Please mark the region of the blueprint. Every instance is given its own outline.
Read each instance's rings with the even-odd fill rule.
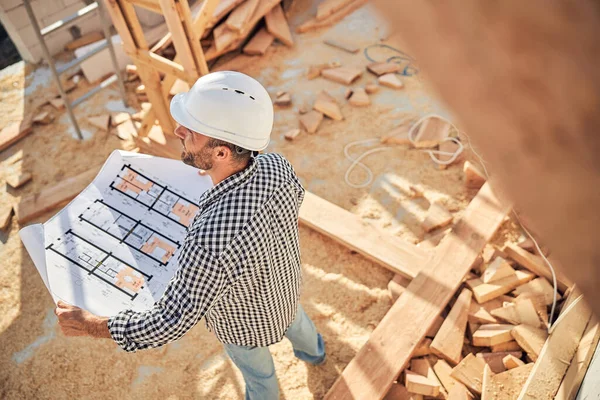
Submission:
[[[124,309],[142,311],[150,309],[161,296],[177,269],[177,257],[183,245],[187,229],[199,209],[198,202],[201,195],[212,186],[211,178],[198,175],[197,170],[184,164],[180,161],[115,150],[110,156],[93,182],[63,209],[46,223],[27,226],[20,231],[21,238],[53,299],[66,301],[98,315],[110,316]]]

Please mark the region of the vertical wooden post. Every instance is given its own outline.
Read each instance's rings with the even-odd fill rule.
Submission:
[[[199,77],[199,72],[194,59],[192,50],[190,46],[191,44],[187,37],[175,4],[175,0],[159,0],[164,17],[170,32],[171,32],[173,41],[178,57],[186,72],[188,73],[196,79]]]

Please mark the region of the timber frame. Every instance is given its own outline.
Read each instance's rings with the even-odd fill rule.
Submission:
[[[136,64],[139,76],[145,87],[151,107],[144,117],[138,136],[145,137],[157,119],[163,131],[172,134],[175,126],[169,111],[169,92],[178,78],[192,86],[198,78],[209,72],[205,56],[199,42],[217,5],[219,0],[205,0],[199,12],[193,20],[191,11],[187,0],[104,0],[114,25],[123,42],[124,49]],[[150,49],[144,35],[138,18],[135,12],[134,5],[160,14],[164,16],[169,32],[165,38],[172,41],[177,54],[173,61],[159,55]],[[166,76],[161,80],[161,74]]]

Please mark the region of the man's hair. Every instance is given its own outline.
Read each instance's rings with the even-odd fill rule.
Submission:
[[[245,163],[250,159],[252,155],[252,151],[231,143],[221,140],[213,138],[209,138],[207,145],[210,148],[214,148],[222,146],[230,149],[232,156],[233,162],[237,164]]]

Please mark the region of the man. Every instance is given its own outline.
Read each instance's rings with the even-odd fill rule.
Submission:
[[[109,318],[96,316],[84,310],[59,302],[56,311],[61,328],[66,335],[112,338],[126,351],[157,347],[180,338],[204,316],[208,327],[224,345],[226,351],[246,379],[246,399],[279,399],[279,390],[272,358],[267,346],[279,342],[285,335],[291,342],[297,357],[316,366],[325,361],[324,341],[298,302],[301,279],[300,255],[298,237],[298,211],[305,193],[291,166],[282,156],[275,154],[255,155],[268,146],[273,120],[273,106],[267,91],[254,79],[237,72],[218,72],[201,77],[188,93],[177,94],[171,102],[171,115],[180,124],[175,132],[181,140],[184,149],[182,156],[183,162],[207,172],[215,186],[200,197],[200,210],[188,230],[184,245],[178,259],[179,268],[160,299],[151,310],[144,312],[123,311]]]

